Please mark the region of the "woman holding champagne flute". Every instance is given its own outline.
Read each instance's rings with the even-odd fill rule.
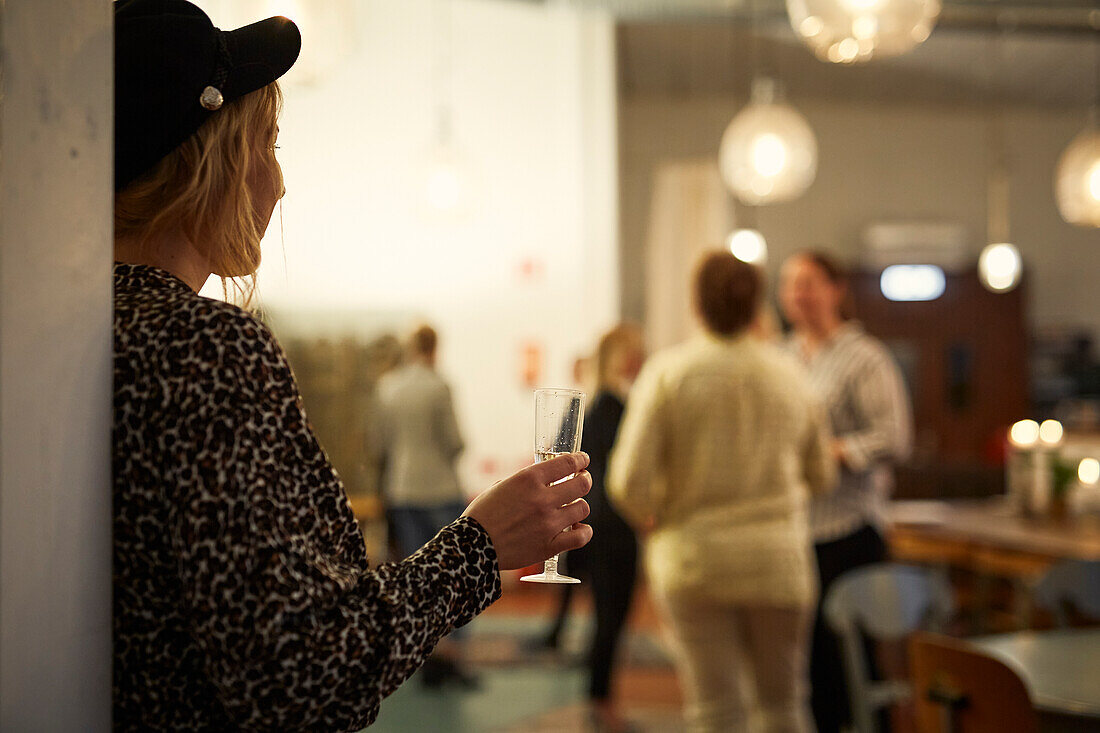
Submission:
[[[584,495],[591,485],[585,454],[569,453],[522,470],[479,495],[460,517],[405,561],[371,567],[344,489],[312,431],[285,355],[271,332],[248,310],[197,295],[209,275],[252,280],[260,261],[260,241],[284,186],[275,153],[280,92],[276,81],[296,60],[302,40],[293,22],[279,16],[229,32],[217,29],[203,11],[185,0],[123,0],[115,4],[115,201],[113,483],[114,598],[113,725],[118,730],[359,730],[374,721],[381,701],[416,670],[442,637],[478,614],[500,596],[500,570],[524,567],[589,541]]]
[[[705,327],[705,335],[650,357],[633,387],[611,459],[607,482],[615,507],[637,527],[654,526],[646,541],[646,564],[652,591],[671,631],[678,673],[685,691],[687,720],[693,731],[778,731],[801,733],[811,731],[806,651],[817,588],[807,516],[808,495],[831,488],[835,474],[824,415],[796,361],[749,332],[762,300],[763,284],[760,271],[724,251],[706,255],[697,269],[694,288],[696,310]]]

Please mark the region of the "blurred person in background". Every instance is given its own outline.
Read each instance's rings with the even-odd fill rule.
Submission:
[[[806,653],[817,588],[807,514],[810,494],[828,490],[835,483],[835,466],[829,454],[830,438],[823,413],[800,368],[790,356],[750,333],[763,297],[763,279],[759,269],[720,251],[705,255],[697,269],[693,288],[695,308],[706,334],[650,357],[633,387],[610,463],[606,486],[617,509],[637,527],[653,522],[646,543],[646,564],[652,590],[669,628],[677,670],[685,692],[687,721],[691,730],[713,732],[744,731],[811,732]]]
[[[611,679],[617,650],[632,602],[636,578],[638,543],[632,528],[614,508],[607,496],[605,482],[608,461],[620,426],[628,395],[645,359],[644,337],[641,328],[632,324],[620,324],[602,337],[595,352],[596,382],[595,395],[585,416],[581,448],[591,459],[589,470],[593,478],[593,486],[587,498],[591,509],[588,522],[594,528],[593,541],[579,551],[586,555],[595,611],[595,627],[588,658],[589,684],[588,693],[593,706],[593,716],[596,729],[601,732],[618,733],[629,729],[611,697]]]
[[[185,0],[124,0],[113,5],[115,46],[112,497],[113,585],[112,723],[115,730],[360,730],[375,720],[381,702],[417,669],[442,637],[479,614],[501,595],[500,570],[523,568],[589,541],[584,495],[590,485],[586,457],[580,452],[533,465],[492,486],[411,558],[372,567],[344,488],[310,426],[294,376],[275,336],[250,310],[198,295],[212,273],[239,287],[246,306],[251,300],[264,232],[284,188],[276,152],[281,93],[276,82],[296,61],[302,41],[295,23],[278,16],[231,31],[218,30],[203,11]]]
[[[912,429],[910,406],[900,371],[886,347],[864,331],[851,317],[845,272],[831,256],[810,250],[793,256],[783,264],[780,281],[780,305],[793,330],[786,347],[808,370],[812,388],[825,405],[834,439],[829,450],[840,465],[839,484],[834,492],[814,498],[810,512],[822,600],[834,580],[848,570],[887,559],[887,549],[883,536],[886,504],[892,484],[890,464],[906,457],[910,449]],[[835,733],[849,722],[849,704],[838,641],[825,623],[819,607],[814,626],[811,660],[812,704],[819,733]]]
[[[459,482],[456,463],[465,445],[459,430],[450,387],[435,368],[439,334],[430,326],[421,324],[408,338],[405,363],[384,375],[378,385],[379,422],[376,433],[382,469],[382,490],[390,525],[393,529],[399,554],[403,558],[411,555],[462,514],[467,504]],[[423,667],[422,678],[426,686],[435,687],[451,679],[467,687],[476,685],[476,678],[462,667],[465,629],[459,629],[441,642]]]

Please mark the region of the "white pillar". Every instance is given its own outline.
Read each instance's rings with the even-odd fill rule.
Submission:
[[[110,684],[111,494],[110,490],[112,114],[112,6],[105,0],[10,0],[0,3],[0,55],[3,65],[0,99],[0,731],[107,731],[110,727]]]

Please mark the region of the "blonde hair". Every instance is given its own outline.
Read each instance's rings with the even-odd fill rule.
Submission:
[[[239,304],[250,306],[256,287],[255,273],[260,261],[260,244],[266,225],[266,213],[257,213],[248,179],[259,155],[273,155],[282,96],[278,84],[274,82],[226,105],[157,165],[116,194],[114,213],[115,238],[134,238],[142,245],[158,235],[178,229],[207,255],[215,273],[220,276],[227,299],[231,283]],[[284,191],[281,171],[275,163],[275,198],[281,197]]]
[[[630,348],[634,348],[639,352],[644,351],[644,336],[640,327],[631,323],[621,323],[603,336],[598,343],[595,356],[596,386],[597,390],[613,387],[620,376],[623,358]]]

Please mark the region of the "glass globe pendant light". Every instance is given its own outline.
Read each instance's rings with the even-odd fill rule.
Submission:
[[[726,238],[726,247],[738,260],[754,265],[763,266],[767,263],[768,251],[766,239],[756,223],[756,207],[737,207],[737,226]]]
[[[779,101],[776,82],[765,77],[754,80],[751,102],[732,119],[722,137],[719,152],[719,169],[724,182],[733,194],[745,204],[758,205],[792,200],[803,194],[813,182],[817,167],[817,140],[806,119],[792,107]]]
[[[924,42],[929,37],[941,11],[941,0],[787,0],[788,17],[794,31],[821,60],[848,64],[864,62],[874,57],[887,57],[903,54]]]
[[[738,259],[749,264],[764,265],[767,260],[767,246],[765,238],[759,230],[752,228],[739,228],[731,232],[726,241],[727,247],[732,254]]]
[[[1085,227],[1100,227],[1100,41],[1096,49],[1096,98],[1092,107],[1088,126],[1072,140],[1059,158],[1055,175],[1055,197],[1060,214],[1067,223]]]
[[[1059,211],[1063,219],[1071,224],[1086,227],[1100,227],[1100,125],[1093,124],[1091,128],[1083,131],[1073,140],[1059,158],[1055,180],[1055,194]]]
[[[1013,290],[1019,283],[1022,277],[1023,265],[1019,250],[1010,240],[1010,172],[999,120],[993,120],[991,127],[991,139],[996,162],[989,176],[987,210],[987,245],[983,248],[978,261],[978,272],[981,283],[991,293],[1004,293]]]

